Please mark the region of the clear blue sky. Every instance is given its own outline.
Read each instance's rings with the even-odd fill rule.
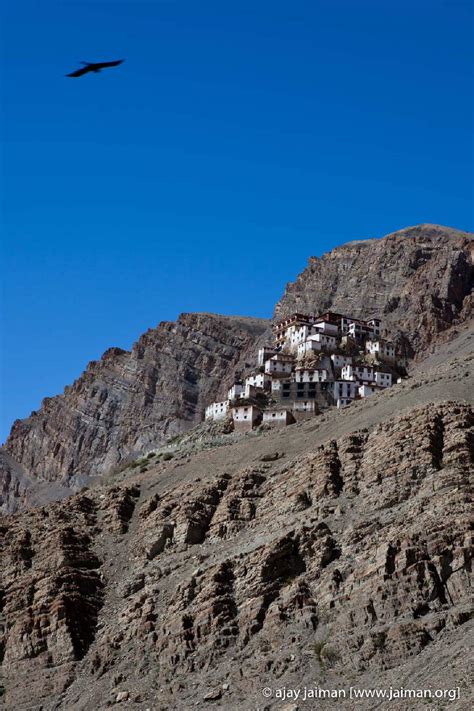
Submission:
[[[7,1],[2,4],[3,50],[1,61],[2,98],[6,106],[2,119],[2,406],[0,440],[5,437],[13,420],[39,407],[42,397],[57,394],[110,345],[128,348],[141,332],[186,310],[269,316],[287,281],[295,278],[312,254],[318,255],[347,240],[378,236],[418,222],[434,222],[472,230],[472,3],[464,0],[346,0],[132,1]],[[122,67],[75,80],[63,77],[81,62],[124,58]]]

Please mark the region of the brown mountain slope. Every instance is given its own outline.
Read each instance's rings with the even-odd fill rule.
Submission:
[[[472,315],[472,292],[474,276],[474,243],[472,234],[434,225],[420,225],[396,232],[381,239],[351,242],[335,249],[319,258],[313,257],[296,281],[287,285],[284,295],[275,308],[275,315],[277,319],[297,311],[305,313],[318,313],[328,310],[350,314],[362,318],[379,315],[409,357],[419,356],[434,346],[441,333],[454,324],[468,320]]]
[[[176,323],[165,322],[144,334],[129,352],[114,348],[108,350],[99,361],[91,362],[84,373],[61,395],[43,400],[41,409],[26,419],[15,422],[4,448],[9,458],[1,459],[0,490],[4,510],[14,510],[25,496],[32,483],[47,482],[66,486],[79,485],[90,475],[100,475],[131,455],[144,451],[165,438],[184,431],[200,421],[206,404],[224,390],[225,385],[253,354],[256,343],[268,327],[268,322],[260,319],[219,316],[210,314],[182,314]]]
[[[175,323],[164,323],[144,334],[129,353],[111,348],[100,361],[91,363],[83,375],[61,395],[44,401],[40,410],[24,420],[15,422],[0,459],[0,510],[11,511],[21,506],[60,497],[79,487],[91,476],[101,475],[130,456],[148,451],[165,438],[188,429],[199,421],[207,403],[222,396],[235,371],[254,361],[256,350],[267,332],[268,323],[264,320],[223,317],[205,314],[185,314]],[[424,354],[472,315],[473,249],[472,235],[452,229],[421,224],[381,239],[349,243],[330,252],[319,259],[313,258],[296,282],[290,285],[274,311],[277,318],[295,310],[317,312],[330,308],[367,318],[379,314],[409,356]]]
[[[461,698],[443,705],[426,702],[385,703],[344,699],[297,703],[298,710],[319,708],[470,708],[469,667],[473,636],[470,599],[472,534],[469,520],[474,443],[473,332],[466,330],[455,340],[442,346],[409,380],[343,411],[329,410],[324,416],[280,431],[248,435],[230,446],[174,455],[174,460],[154,464],[142,475],[131,469],[116,475],[114,487],[96,486],[65,501],[5,518],[1,530],[3,637],[3,679],[6,709],[44,708],[92,711],[112,706],[156,710],[193,708],[282,710],[286,706],[274,697],[263,699],[262,688],[320,687],[330,689],[406,687],[437,690],[460,688]],[[275,461],[263,461],[277,451],[281,454]]]

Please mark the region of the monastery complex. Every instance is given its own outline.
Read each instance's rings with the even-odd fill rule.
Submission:
[[[273,326],[274,345],[259,349],[255,369],[236,381],[229,389],[227,400],[211,403],[205,410],[205,420],[233,419],[234,430],[247,431],[262,423],[283,426],[316,415],[328,407],[344,408],[357,399],[369,397],[397,382],[405,364],[384,331],[380,319],[374,318],[365,321],[328,311],[318,317],[296,313]]]

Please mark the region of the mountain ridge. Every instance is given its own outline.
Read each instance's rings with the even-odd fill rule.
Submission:
[[[434,225],[419,225],[394,232],[380,239],[369,240],[371,245],[370,255],[365,254],[367,242],[363,240],[341,245],[319,257],[310,257],[307,265],[294,282],[287,283],[283,297],[275,306],[274,319],[279,319],[296,312],[320,313],[329,310],[351,314],[361,318],[376,315],[384,321],[399,349],[410,358],[423,355],[440,333],[454,325],[470,319],[473,314],[473,299],[472,295],[474,247],[473,234]],[[365,298],[359,297],[362,284]]]
[[[11,466],[0,460],[0,479],[3,510],[15,510],[26,495],[30,483],[39,480],[63,485],[66,493],[85,484],[90,476],[96,476],[151,446],[161,439],[179,434],[200,421],[206,404],[220,388],[222,378],[233,377],[234,371],[245,364],[246,355],[269,327],[264,319],[183,313],[176,322],[163,322],[141,335],[130,351],[113,347],[106,350],[101,359],[89,362],[81,376],[65,389],[63,394],[44,399],[40,408],[25,419],[16,421],[2,450],[18,462],[29,477],[26,489],[17,481]]]
[[[15,422],[0,455],[0,510],[11,511],[28,503],[28,492],[40,483],[48,482],[65,495],[131,458],[192,427],[201,420],[205,406],[211,401],[221,399],[234,378],[246,368],[258,347],[271,338],[270,320],[205,313],[183,313],[175,322],[165,321],[141,335],[129,352],[116,347],[108,348],[99,360],[91,361],[81,375],[58,396],[44,399],[40,408],[27,418]],[[371,240],[370,259],[366,255],[367,240],[339,246],[319,257],[310,257],[308,264],[295,281],[288,284],[274,311],[273,321],[295,311],[320,312],[330,309],[362,317],[378,314],[391,332],[399,350],[409,358],[422,358],[454,329],[472,318],[473,240],[469,233],[433,225],[419,225],[394,232],[382,238]]]

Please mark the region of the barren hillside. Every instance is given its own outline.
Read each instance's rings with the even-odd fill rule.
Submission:
[[[159,711],[196,708],[281,711],[327,708],[471,709],[472,705],[472,476],[474,469],[474,330],[472,324],[472,236],[428,224],[377,240],[350,243],[311,263],[276,307],[276,315],[329,308],[364,317],[379,314],[407,352],[416,355],[403,382],[343,410],[329,408],[323,415],[279,430],[261,428],[247,434],[227,433],[218,423],[199,425],[205,404],[221,395],[236,372],[243,369],[269,334],[266,320],[185,314],[175,324],[165,323],[141,337],[130,353],[112,348],[61,395],[48,400],[26,420],[16,422],[1,456],[3,511],[0,533],[0,705],[9,710],[88,711],[111,707]],[[349,688],[459,690],[459,698],[392,701],[348,699]],[[279,689],[306,688],[344,691],[336,701],[278,698]]]
[[[111,347],[98,362],[91,362],[84,373],[60,395],[44,400],[40,409],[23,420],[17,420],[0,455],[0,511],[9,512],[30,504],[66,495],[125,461],[192,427],[201,420],[206,404],[222,396],[233,379],[254,357],[259,345],[270,338],[269,322],[259,319],[217,316],[209,314],[183,314],[176,323],[164,323],[142,335],[130,352]],[[380,316],[402,352],[420,358],[472,317],[473,253],[473,235],[445,227],[420,225],[374,240],[350,242],[318,258],[313,258],[294,284],[290,284],[274,310],[277,318],[297,310],[317,313],[329,308],[360,317]]]
[[[130,469],[117,474],[113,485],[97,486],[65,501],[3,519],[3,613],[6,618],[3,669],[7,708],[96,709],[126,703],[136,709],[188,709],[195,706],[222,709],[282,709],[276,698],[262,699],[262,687],[315,686],[336,689],[401,686],[436,689],[461,688],[461,699],[450,703],[448,708],[469,709],[469,651],[473,637],[469,590],[471,570],[470,485],[473,463],[473,333],[468,329],[443,347],[407,381],[371,399],[281,431],[250,434],[227,446],[180,453],[168,461],[150,459],[146,473]],[[356,708],[381,707],[366,700]],[[389,708],[425,708],[404,703]],[[315,708],[299,700],[297,709]],[[339,709],[353,703],[339,698]]]

